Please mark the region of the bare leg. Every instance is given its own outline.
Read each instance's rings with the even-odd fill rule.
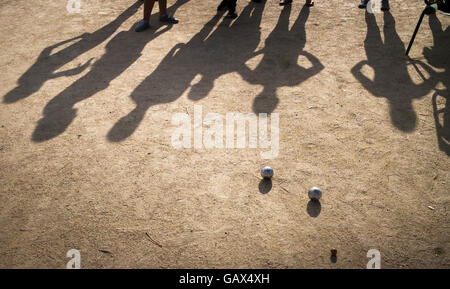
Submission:
[[[290,5],[292,2],[292,0],[281,0],[279,4],[281,6]]]
[[[158,0],[159,4],[160,14],[160,21],[172,24],[175,24],[179,21],[172,16],[167,14],[167,0]]]
[[[158,0],[159,4],[160,16],[166,15],[167,13],[167,0]]]
[[[155,0],[145,0],[144,3],[144,12],[143,19],[149,22],[151,13],[154,5]],[[161,6],[161,2],[160,0],[160,4]],[[166,2],[165,0],[164,2]]]

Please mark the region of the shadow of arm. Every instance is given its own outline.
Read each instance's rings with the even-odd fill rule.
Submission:
[[[300,55],[304,55],[311,63],[312,65],[313,66],[307,69],[306,70],[306,74],[309,75],[313,75],[318,73],[324,69],[324,65],[321,63],[319,59],[310,53],[306,51],[301,51]]]
[[[366,60],[362,61],[361,61],[354,66],[351,70],[351,71],[354,76],[363,86],[367,88],[370,84],[374,84],[372,83],[374,82],[367,77],[361,72],[362,67],[366,64],[368,64],[368,61]]]
[[[90,34],[88,33],[83,33],[83,34],[73,38],[65,40],[50,46],[45,48],[40,54],[38,58],[39,59],[43,58],[44,57],[50,56],[52,51],[58,47],[66,44],[75,40],[84,38]]]
[[[92,58],[82,65],[79,65],[75,68],[59,72],[55,73],[52,73],[51,77],[49,78],[56,78],[64,76],[71,76],[76,75],[84,71],[91,63],[93,59],[94,58]]]
[[[252,77],[254,75],[254,71],[248,67],[245,63],[243,63],[238,71],[238,72],[244,80],[250,83],[255,83]],[[264,54],[264,49],[260,49],[260,50],[253,52],[250,56],[247,61],[261,54]]]

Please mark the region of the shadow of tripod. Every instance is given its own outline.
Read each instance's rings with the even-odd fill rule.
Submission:
[[[436,74],[436,77],[438,81],[442,82],[444,89],[435,89],[435,92],[432,97],[433,114],[435,122],[439,148],[448,155],[450,155],[450,84],[450,60],[449,56],[450,40],[450,27],[448,27],[444,30],[441,23],[434,13],[429,18],[429,23],[433,36],[433,44],[432,48],[424,48],[423,53],[429,64],[438,68],[444,69],[444,71]],[[440,108],[439,98],[440,96],[445,104]]]

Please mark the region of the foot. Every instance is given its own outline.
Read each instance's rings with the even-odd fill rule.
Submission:
[[[450,16],[450,7],[449,0],[448,0],[444,3],[438,3],[438,9],[441,13],[445,15]]]
[[[365,9],[369,0],[361,0],[360,5],[359,3],[358,8],[363,9]]]
[[[390,9],[389,5],[389,1],[387,0],[382,0],[381,10],[384,11],[389,11]]]
[[[224,17],[230,19],[234,19],[238,17],[237,13],[234,11],[229,11],[227,15]]]
[[[179,20],[175,18],[171,15],[170,14],[167,14],[160,16],[160,20],[161,22],[165,22],[173,24],[177,24],[179,21]]]
[[[306,1],[305,5],[309,7],[315,6],[314,5],[314,1],[312,0],[306,0]]]
[[[252,0],[252,2],[259,3],[263,2],[261,1],[263,0]]]
[[[141,20],[137,25],[135,29],[136,32],[141,32],[149,28],[150,27],[149,22],[145,20]]]
[[[284,6],[289,5],[292,3],[292,0],[281,0],[279,4],[280,6]]]

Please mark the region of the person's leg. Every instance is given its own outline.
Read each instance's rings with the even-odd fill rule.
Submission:
[[[231,19],[237,18],[236,8],[236,4],[237,0],[228,0],[227,5],[229,13],[225,16],[228,18],[233,18]]]
[[[148,21],[149,23],[151,14],[154,4],[155,0],[145,0],[144,3],[144,9],[143,20]]]
[[[159,4],[160,14],[160,21],[169,23],[174,24],[180,22],[171,15],[167,14],[167,0],[158,0]]]
[[[359,5],[357,6],[361,9],[365,9],[367,5],[369,0],[361,0]]]
[[[140,32],[145,30],[149,28],[150,27],[149,23],[151,14],[154,4],[155,0],[145,0],[144,2],[143,19],[138,24],[135,29],[136,32]]]
[[[384,11],[389,11],[390,9],[389,4],[389,0],[382,0],[381,10]]]
[[[228,10],[231,11],[235,12],[236,8],[236,4],[237,0],[228,0]]]
[[[228,3],[228,1],[226,0],[222,0],[218,7],[217,8],[218,11],[222,11],[223,10],[227,7]]]
[[[160,15],[162,16],[167,14],[167,0],[158,0],[159,4]]]
[[[292,0],[281,0],[279,4],[281,6],[290,5],[292,2]]]

